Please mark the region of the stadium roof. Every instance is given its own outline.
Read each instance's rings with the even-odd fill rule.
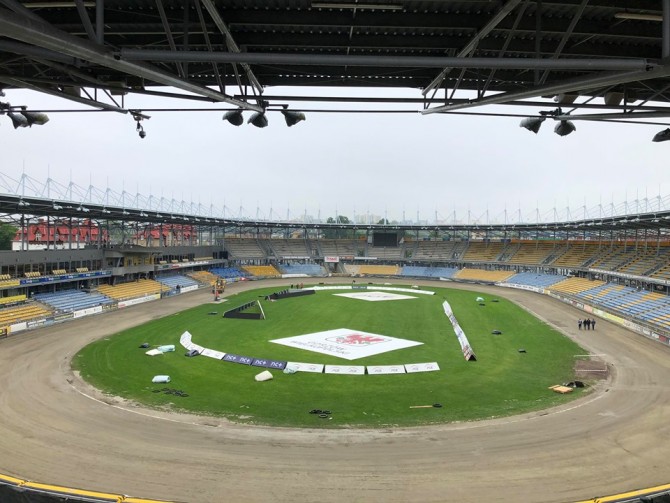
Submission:
[[[177,207],[149,208],[146,203],[139,207],[133,204],[121,206],[88,202],[77,202],[66,199],[47,199],[39,197],[0,194],[0,215],[4,215],[5,219],[23,226],[24,216],[41,218],[46,217],[57,219],[85,219],[95,221],[131,222],[139,224],[158,225],[163,224],[193,226],[198,228],[257,229],[330,229],[383,231],[387,232],[404,231],[474,232],[481,234],[518,233],[538,235],[542,233],[556,233],[587,236],[591,237],[606,232],[606,239],[632,238],[645,240],[666,239],[670,226],[670,210],[630,212],[624,215],[613,215],[564,221],[546,222],[511,222],[503,224],[465,223],[384,223],[371,224],[330,222],[309,222],[231,218],[218,215],[210,215],[200,207]]]
[[[319,89],[337,87],[360,88],[360,102],[377,102],[371,87],[415,89],[416,98],[397,100],[414,102],[422,113],[447,113],[488,104],[536,103],[548,117],[595,120],[650,119],[669,115],[670,79],[670,0],[509,0],[505,1],[395,0],[0,0],[0,86],[32,89],[106,109],[128,113],[119,97],[126,93],[159,93],[163,85],[168,95],[228,104],[233,107],[261,110],[282,100],[268,93],[273,86],[310,87],[310,100],[347,99],[319,94]]]

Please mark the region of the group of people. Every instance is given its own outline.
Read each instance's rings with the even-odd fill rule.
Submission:
[[[578,320],[578,326],[579,330],[581,330],[583,326],[585,330],[595,330],[596,320],[594,319],[588,319],[588,318],[583,320],[581,319]]]

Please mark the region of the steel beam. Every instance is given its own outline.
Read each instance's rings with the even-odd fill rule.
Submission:
[[[27,89],[65,99],[103,110],[117,112],[125,114],[129,112],[127,109],[101,102],[64,93],[50,88],[38,86],[24,81],[22,80],[0,75],[0,82],[9,85],[19,88]]]
[[[666,118],[670,117],[670,106],[667,111],[657,110],[656,111],[630,112],[596,114],[584,114],[578,115],[564,114],[550,117],[559,120],[582,120],[601,121],[619,119],[640,120],[647,119]]]
[[[533,87],[523,91],[502,93],[491,96],[462,103],[429,108],[420,112],[422,114],[440,113],[479,106],[501,104],[512,101],[544,96],[583,91],[631,82],[641,81],[659,78],[665,78],[670,76],[670,65],[665,65],[652,68],[646,71],[617,73],[609,73],[577,79],[571,79],[560,83],[543,86]]]
[[[392,56],[301,54],[212,52],[194,51],[177,51],[142,49],[122,49],[117,53],[122,61],[196,62],[270,64],[338,66],[403,67],[425,68],[449,66],[454,68],[501,69],[534,69],[598,71],[626,71],[645,70],[654,64],[644,59],[540,59],[518,58],[470,58],[446,57]]]
[[[73,57],[50,50],[45,49],[31,45],[9,40],[0,40],[0,51],[12,53],[25,56],[31,58],[38,58],[58,62],[75,66],[77,65],[77,59]]]
[[[105,5],[104,0],[96,0],[95,4],[96,10],[96,42],[100,45],[104,45],[104,11]]]
[[[128,74],[147,79],[149,81],[181,89],[185,91],[210,98],[214,102],[226,102],[244,109],[262,111],[261,107],[234,99],[210,88],[192,83],[146,64],[124,61],[115,56],[111,51],[90,42],[83,40],[57,29],[45,22],[27,18],[6,10],[0,12],[0,33],[7,37],[50,50],[68,55]]]
[[[476,47],[480,40],[487,36],[521,1],[522,0],[509,0],[486,24],[482,29],[478,31],[475,35],[457,55],[460,59],[469,55]],[[453,65],[449,65],[441,71],[439,75],[421,92],[425,96],[432,90],[439,87],[451,69],[457,67]]]
[[[215,6],[212,0],[200,0],[207,10],[220,31],[225,37],[227,47],[231,53],[239,53],[241,52],[230,31]],[[246,62],[241,62],[244,70],[250,83],[259,94],[263,94],[263,89],[253,72]]]

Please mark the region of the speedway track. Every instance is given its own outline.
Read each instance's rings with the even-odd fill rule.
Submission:
[[[578,331],[575,320],[584,313],[548,297],[523,291],[479,286],[462,286],[513,300],[575,340],[593,354],[603,354],[611,369],[609,380],[602,382],[592,394],[558,408],[503,419],[417,428],[373,430],[303,430],[235,425],[216,418],[191,416],[145,409],[116,398],[106,397],[79,380],[70,369],[70,357],[90,341],[212,299],[209,292],[196,292],[22,333],[0,341],[0,472],[25,479],[106,492],[192,503],[289,501],[294,502],[568,502],[668,483],[667,466],[670,453],[670,348],[600,319],[596,331]],[[225,294],[259,286],[252,282],[230,286]]]

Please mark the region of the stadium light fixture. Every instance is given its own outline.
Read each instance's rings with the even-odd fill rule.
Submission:
[[[545,117],[527,117],[521,121],[519,125],[524,128],[536,134],[537,134],[542,124],[545,120]]]
[[[670,128],[665,129],[659,132],[653,137],[652,141],[655,142],[661,142],[670,140]]]
[[[9,103],[4,102],[0,102],[0,115],[6,114],[11,119],[14,129],[28,127],[32,127],[33,124],[42,125],[49,121],[48,115],[40,112],[31,112],[26,110],[26,106],[13,106]],[[4,92],[0,92],[0,96],[4,96]]]
[[[281,111],[284,116],[287,126],[290,127],[302,121],[306,120],[305,114],[302,112],[297,112],[288,110],[286,105]]]
[[[24,116],[27,121],[29,127],[32,127],[32,125],[44,125],[49,121],[49,117],[45,114],[40,112],[31,112],[26,110],[26,107],[21,107],[21,115]]]
[[[244,120],[241,108],[240,110],[228,111],[223,115],[222,120],[226,120],[231,124],[235,126],[239,126],[243,124]]]
[[[565,136],[570,134],[577,129],[576,128],[573,122],[568,120],[562,120],[554,127],[554,132],[560,136]]]
[[[20,199],[18,203],[19,208],[20,207],[23,207],[30,206],[30,203],[21,199]]]
[[[10,111],[7,112],[8,117],[11,119],[14,129],[21,128],[29,126],[28,120],[23,114]]]
[[[63,209],[63,207],[55,203],[53,205],[53,209],[58,211],[59,210]]]
[[[256,112],[249,118],[247,122],[259,128],[263,128],[268,126],[268,120],[264,112]]]

